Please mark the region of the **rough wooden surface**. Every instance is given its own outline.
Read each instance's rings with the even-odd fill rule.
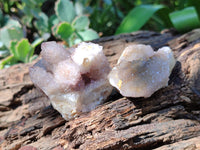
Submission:
[[[30,150],[43,149],[41,150],[84,149],[93,150],[97,149],[101,150],[132,149],[165,149],[169,150],[196,149],[200,149],[200,83],[200,28],[181,36],[173,35],[169,32],[159,34],[159,33],[143,31],[122,35],[103,38],[93,41],[105,47],[104,51],[111,65],[114,66],[122,51],[127,45],[135,43],[136,44],[140,43],[152,45],[156,49],[168,44],[173,49],[177,62],[169,81],[169,86],[158,91],[149,98],[139,98],[135,99],[122,97],[117,91],[114,91],[105,104],[90,112],[83,114],[78,117],[67,122],[51,106],[47,97],[33,86],[28,75],[28,68],[33,64],[21,64],[0,71],[0,149],[4,150]]]

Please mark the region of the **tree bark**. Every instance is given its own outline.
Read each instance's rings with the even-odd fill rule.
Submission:
[[[53,150],[72,149],[102,150],[131,149],[165,149],[169,150],[196,149],[200,149],[200,81],[200,29],[197,29],[183,35],[175,35],[169,31],[162,34],[148,31],[141,31],[130,34],[126,34],[102,38],[92,41],[104,46],[104,52],[110,62],[111,68],[115,65],[124,48],[131,44],[150,44],[155,50],[163,46],[171,46],[177,61],[172,73],[170,77],[169,86],[163,88],[156,92],[149,98],[129,98],[121,96],[115,89],[108,99],[106,103],[100,106],[91,112],[82,114],[76,118],[66,122],[57,111],[52,108],[48,99],[42,92],[35,88],[30,79],[28,73],[28,69],[34,63],[16,65],[12,67],[0,71],[0,149],[4,150],[15,150],[19,149],[24,150],[39,149],[46,150],[55,149]]]

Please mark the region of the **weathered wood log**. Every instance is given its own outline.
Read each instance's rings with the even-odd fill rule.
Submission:
[[[175,67],[170,77],[169,86],[162,89],[153,94],[150,98],[129,98],[123,97],[115,90],[106,103],[91,112],[82,114],[75,119],[66,122],[57,111],[52,108],[47,97],[33,86],[28,75],[28,68],[34,63],[17,65],[0,71],[0,149],[6,150],[29,149],[73,149],[130,149],[200,149],[200,84],[198,84],[200,80],[200,29],[197,29],[181,36],[171,34],[171,32],[166,32],[161,34],[153,32],[143,31],[127,34],[103,38],[93,41],[104,46],[104,52],[112,66],[114,66],[121,53],[126,46],[130,44],[137,43],[149,44],[156,49],[168,44],[173,49],[177,62]]]

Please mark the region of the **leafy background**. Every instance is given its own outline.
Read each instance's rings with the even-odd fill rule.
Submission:
[[[175,28],[180,33],[184,33],[196,28],[200,27],[200,0],[122,0],[76,0],[72,1],[68,0],[0,0],[0,69],[5,68],[18,63],[26,63],[35,59],[40,52],[40,44],[44,41],[56,40],[62,42],[66,47],[70,47],[83,41],[89,41],[100,37],[133,32],[139,30],[151,30],[160,32],[164,29]]]

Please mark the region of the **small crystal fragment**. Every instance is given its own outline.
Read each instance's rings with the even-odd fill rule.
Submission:
[[[36,63],[33,67],[30,68],[30,76],[32,80],[36,87],[40,88],[49,98],[54,108],[58,110],[67,121],[81,112],[86,112],[90,111],[103,102],[110,94],[112,90],[112,87],[109,83],[107,77],[110,70],[109,64],[104,54],[103,55],[102,47],[97,44],[89,43],[84,43],[79,44],[77,48],[73,49],[67,50],[62,46],[54,42],[46,42],[42,44],[42,59]]]
[[[125,49],[121,55],[116,65],[109,74],[109,80],[110,84],[117,88],[123,96],[132,97],[150,97],[153,93],[159,89],[168,85],[168,83],[169,77],[173,68],[175,64],[175,60],[173,54],[173,53],[169,47],[164,47],[155,52],[153,50],[150,45],[144,45],[140,44],[138,45],[131,45],[126,48]]]

